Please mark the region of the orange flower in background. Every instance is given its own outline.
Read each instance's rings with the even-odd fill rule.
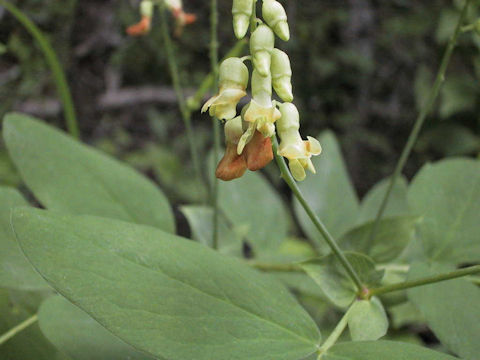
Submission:
[[[150,31],[151,25],[151,17],[143,16],[140,22],[136,24],[129,26],[126,31],[128,35],[133,36],[142,36],[146,34]]]
[[[127,28],[126,33],[131,36],[139,36],[146,35],[150,30],[154,7],[156,5],[158,5],[159,1],[165,1],[165,4],[174,17],[176,22],[175,33],[178,37],[183,30],[184,26],[194,23],[196,20],[196,15],[191,13],[186,13],[183,9],[182,0],[159,0],[155,1],[149,0],[143,0],[140,5],[140,12],[142,17],[139,23],[133,25]]]

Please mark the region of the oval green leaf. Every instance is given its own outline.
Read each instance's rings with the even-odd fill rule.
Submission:
[[[408,196],[409,203],[413,210],[424,218],[419,228],[422,242],[426,254],[430,259],[443,262],[464,263],[480,262],[480,175],[480,161],[471,159],[458,159],[446,160],[424,166],[419,173],[415,176],[409,189]]]
[[[377,340],[385,335],[388,330],[389,322],[384,307],[378,298],[374,297],[370,300],[358,300],[353,303],[347,314],[348,324],[352,341],[360,341]]]
[[[26,208],[17,208],[12,216],[14,231],[27,257],[51,285],[117,336],[134,346],[155,356],[181,360],[194,358],[198,360],[224,359],[293,360],[304,357],[316,350],[320,335],[314,322],[286,289],[276,281],[252,269],[235,258],[224,256],[198,243],[185,240],[150,227],[96,217],[64,215]]]
[[[80,143],[60,131],[26,115],[12,113],[5,116],[3,131],[4,139],[10,155],[25,182],[35,196],[46,208],[61,212],[102,216],[153,226],[169,232],[174,232],[174,218],[170,207],[164,194],[150,181],[131,168],[96,150]]]
[[[374,221],[355,227],[339,239],[340,246],[344,249],[368,254],[375,262],[382,263],[388,262],[398,258],[410,243],[415,239],[416,231],[416,227],[419,222],[420,218],[416,216],[398,216],[384,219],[379,222],[374,240],[370,241],[372,230],[374,225]]]

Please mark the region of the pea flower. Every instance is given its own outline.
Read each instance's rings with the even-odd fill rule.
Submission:
[[[279,2],[275,0],[263,0],[262,13],[263,16],[268,25],[272,28],[277,36],[284,41],[288,41],[290,38],[290,33],[285,10]]]
[[[233,24],[235,36],[239,39],[244,38],[248,30],[253,11],[254,0],[233,0],[232,12],[233,18]]]
[[[264,138],[263,135],[256,131],[242,153],[237,153],[237,145],[243,133],[243,126],[241,116],[227,121],[224,128],[226,141],[226,148],[225,153],[218,165],[215,173],[217,178],[225,181],[229,181],[243,176],[247,168],[252,171],[258,170],[264,167],[273,160],[273,153],[270,138]]]
[[[153,13],[153,9],[154,5],[151,0],[143,0],[140,5],[141,19],[139,23],[129,26],[126,31],[128,35],[133,36],[139,36],[147,34],[150,30],[151,26],[151,21]]]
[[[166,6],[173,15],[176,20],[176,28],[175,33],[179,35],[184,26],[192,23],[196,21],[196,14],[186,13],[183,9],[182,0],[143,0],[140,5],[141,18],[140,22],[129,27],[128,27],[126,32],[131,36],[140,36],[145,35],[151,30],[151,22],[153,14],[154,5],[158,4],[160,1],[164,1]]]
[[[291,83],[292,72],[290,62],[288,55],[284,52],[278,49],[274,49],[271,54],[271,67],[272,81],[273,87],[280,98],[284,101],[288,102],[292,102],[293,100],[292,84]]]
[[[266,77],[270,74],[271,58],[271,52],[274,48],[275,39],[274,34],[268,26],[264,25],[259,25],[256,30],[252,33],[250,41],[250,50],[254,67],[262,77]]]
[[[236,115],[236,107],[241,98],[243,98],[246,94],[246,89],[248,85],[249,77],[248,69],[241,59],[234,56],[223,61],[219,69],[219,93],[207,101],[202,108],[202,113],[207,111],[209,109],[210,116],[214,116],[222,120],[228,120],[233,119]]]
[[[305,180],[306,175],[305,170],[307,169],[313,173],[317,173],[311,160],[311,155],[319,155],[322,150],[320,143],[315,138],[309,137],[304,142],[299,133],[299,113],[296,107],[291,103],[283,103],[280,107],[281,117],[278,121],[277,126],[277,130],[281,140],[278,150],[278,154],[289,159],[289,168],[294,178],[299,181]]]

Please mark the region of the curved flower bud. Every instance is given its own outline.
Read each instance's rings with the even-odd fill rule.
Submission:
[[[271,85],[272,79],[270,73],[267,77],[262,77],[257,70],[254,70],[252,76],[252,92],[253,98],[246,109],[243,115],[243,119],[261,133],[266,137],[270,137],[274,134],[275,130],[274,124],[281,115],[278,109],[274,105],[271,99],[272,90]]]
[[[233,18],[233,25],[235,34],[238,39],[242,39],[246,34],[248,30],[253,11],[254,0],[233,0],[232,12]]]
[[[281,117],[278,121],[277,126],[277,130],[281,140],[278,150],[278,154],[289,159],[289,167],[294,178],[300,182],[306,178],[305,168],[314,173],[316,172],[313,164],[311,160],[311,155],[319,155],[322,150],[320,143],[315,138],[309,137],[304,142],[299,133],[299,114],[297,108],[291,103],[285,103],[280,106]]]
[[[271,65],[272,81],[275,91],[278,95],[283,101],[289,102],[293,101],[293,97],[292,86],[291,82],[292,72],[290,62],[288,55],[284,52],[278,49],[274,49],[271,54]]]
[[[266,77],[270,74],[271,56],[270,54],[274,47],[275,40],[274,35],[272,31],[268,26],[264,25],[259,25],[256,30],[252,33],[250,41],[250,50],[254,67],[262,77]]]
[[[285,10],[279,2],[275,0],[263,0],[262,13],[263,17],[267,23],[274,31],[277,36],[284,41],[288,41],[290,38],[290,33]]]
[[[150,0],[143,0],[140,5],[141,19],[139,23],[129,26],[126,31],[128,35],[133,36],[139,36],[147,34],[151,28],[151,21],[153,13],[154,3]]]
[[[226,139],[226,150],[223,158],[222,158],[217,166],[216,173],[216,177],[225,181],[229,181],[241,177],[245,172],[247,168],[247,163],[245,157],[242,155],[237,154],[237,145],[239,140],[243,133],[242,120],[240,116],[226,122],[224,130]]]
[[[219,93],[207,101],[202,108],[202,113],[210,109],[209,114],[223,120],[228,120],[234,118],[236,114],[236,107],[241,98],[243,98],[246,94],[246,89],[248,85],[249,75],[248,69],[241,59],[233,57],[224,60],[220,66],[219,73]]]

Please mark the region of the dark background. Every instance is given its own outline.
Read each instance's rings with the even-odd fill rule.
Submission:
[[[295,102],[301,111],[303,136],[316,135],[328,127],[337,134],[358,194],[363,195],[372,185],[392,172],[422,103],[431,86],[447,41],[453,32],[462,1],[432,0],[399,0],[383,1],[361,0],[285,0],[292,36],[291,42],[276,45],[287,51],[292,62]],[[150,35],[143,38],[130,38],[125,35],[126,27],[138,21],[138,1],[48,0],[13,1],[48,35],[64,66],[73,93],[83,140],[128,162],[155,178],[167,192],[171,200],[180,203],[198,201],[202,196],[193,180],[187,142],[171,84],[157,16]],[[411,177],[423,163],[446,156],[479,154],[479,118],[480,36],[470,33],[462,35],[447,74],[447,80],[433,114],[429,117],[405,170],[407,177]],[[29,35],[14,18],[0,9],[0,116],[12,109],[29,113],[64,128],[63,117],[53,81],[42,54]],[[185,10],[197,14],[198,21],[184,29],[182,36],[175,38],[175,48],[183,85],[187,92],[199,85],[210,68],[208,56],[209,36],[209,1],[184,0]],[[231,1],[219,0],[221,56],[235,44],[230,15]],[[197,112],[193,117],[196,139],[203,160],[212,145],[211,120]],[[0,143],[0,183],[16,185],[19,181],[7,160],[4,148]],[[281,186],[274,168],[265,170],[274,183]],[[478,17],[474,7],[467,18],[472,22]]]

